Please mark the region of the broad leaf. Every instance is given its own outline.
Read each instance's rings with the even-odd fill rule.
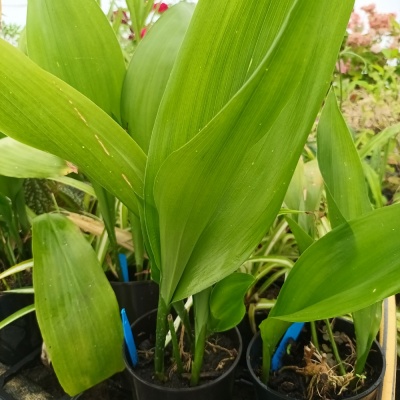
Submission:
[[[42,70],[19,51],[0,39],[0,104],[0,130],[9,136],[28,145],[50,152],[77,165],[90,179],[96,181],[125,203],[131,209],[137,212],[137,196],[142,197],[143,190],[142,181],[146,157],[140,148],[116,122],[87,98],[65,83],[54,76]]]
[[[55,214],[44,214],[33,220],[33,245],[34,265],[33,274],[37,319],[57,376],[65,391],[72,396],[98,383],[124,368],[121,350],[123,337],[118,305],[113,291],[104,274],[94,251],[75,225],[63,216]]]
[[[78,7],[75,0],[54,1],[50,0],[29,0],[27,16],[27,44],[29,57],[44,69],[52,73],[71,85],[93,101],[110,115],[114,115],[116,119],[120,120],[120,100],[122,85],[125,74],[125,64],[121,49],[113,30],[106,17],[95,0],[85,0],[80,2]]]
[[[332,89],[327,97],[325,105],[322,112],[318,126],[318,161],[325,183],[332,199],[336,204],[342,216],[347,220],[355,218],[372,209],[369,199],[363,170],[360,158],[354,144],[349,130],[344,119],[339,110],[333,90]],[[336,219],[334,214],[331,219],[331,223],[333,227],[337,226]],[[332,209],[328,211],[332,214]]]
[[[337,226],[338,218],[334,211],[337,207],[343,217],[347,220],[356,218],[371,210],[362,164],[352,139],[351,134],[339,109],[334,92],[332,89],[327,97],[319,122],[317,134],[318,142],[318,160],[326,184],[328,196],[328,206],[332,227]],[[353,313],[357,345],[357,354],[356,373],[363,373],[365,363],[373,341],[379,329],[382,305],[379,301],[378,303]],[[335,207],[329,209],[333,203]]]
[[[312,245],[302,254],[283,285],[276,304],[270,315],[273,317],[288,321],[309,321],[328,318],[359,310],[396,293],[400,290],[400,205],[394,205],[384,208],[375,210],[340,226],[330,232]],[[379,237],[379,245],[376,244]]]
[[[122,93],[121,106],[121,112],[123,124],[130,134],[146,153],[147,153],[152,132],[157,113],[164,91],[177,55],[194,10],[194,4],[180,3],[170,9],[159,19],[140,43],[131,60],[125,79]]]
[[[257,2],[231,1],[223,7],[215,2],[205,0],[198,4],[162,101],[153,134],[145,180],[146,222],[153,254],[162,271],[161,294],[166,302],[178,300],[203,289],[231,273],[245,260],[264,234],[278,212],[291,176],[326,90],[352,5],[348,3],[317,3],[304,1],[284,2],[273,8],[270,2]],[[335,23],[327,24],[323,16],[332,13],[337,16]],[[298,105],[308,103],[305,109]]]
[[[1,155],[0,174],[6,176],[18,178],[44,178],[64,176],[74,171],[74,167],[58,157],[26,145],[7,137],[0,139],[0,151]]]
[[[250,285],[254,282],[254,278],[252,275],[243,273],[234,273],[217,283],[212,289],[210,297],[210,319],[208,329],[214,332],[220,332],[228,330],[239,324],[245,314],[246,310],[244,302],[244,297]]]
[[[59,2],[48,0],[34,0],[29,2],[27,20],[27,33],[29,57],[34,60],[37,64],[72,86],[94,102],[111,116],[120,119],[120,102],[122,85],[125,74],[125,65],[121,49],[113,30],[107,19],[95,0],[85,0],[78,8],[75,0],[66,0]],[[114,254],[116,259],[117,246],[114,228],[115,224],[115,198],[94,181],[93,185],[96,192],[100,211],[104,220]]]

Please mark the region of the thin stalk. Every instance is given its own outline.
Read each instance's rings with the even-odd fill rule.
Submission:
[[[168,316],[170,307],[164,301],[161,296],[159,296],[158,309],[157,314],[156,333],[155,356],[154,360],[155,372],[156,377],[161,381],[165,381],[166,379],[164,368],[164,348],[165,340],[168,330],[167,316]]]
[[[129,217],[131,224],[131,229],[134,246],[134,252],[135,262],[136,266],[137,280],[142,280],[144,274],[142,274],[143,270],[144,258],[144,243],[142,230],[140,221],[137,216],[130,212]]]
[[[185,332],[192,354],[194,351],[194,336],[189,317],[189,314],[184,305],[183,301],[179,301],[177,302],[172,305],[180,318],[185,328]]]
[[[317,334],[315,321],[311,321],[310,324],[312,340],[312,342],[318,351],[320,351],[320,348],[318,339]]]
[[[333,332],[331,327],[330,322],[328,319],[324,320],[324,321],[326,325],[327,332],[329,336],[329,340],[331,344],[333,352],[334,355],[339,367],[339,372],[343,377],[346,373],[343,363],[340,357],[336,343],[334,339]]]
[[[182,359],[181,361],[179,346],[177,336],[174,325],[173,321],[173,317],[170,313],[168,316],[168,324],[171,335],[171,339],[173,350],[173,356],[175,360],[177,367],[177,372],[181,375],[183,372],[183,368]]]
[[[341,59],[342,58],[338,57],[338,64],[339,82],[339,87],[340,93],[339,98],[340,110],[343,111],[342,105],[343,103],[343,87],[342,76],[341,65],[340,63]]]
[[[206,325],[204,325],[198,335],[195,345],[194,359],[192,364],[190,384],[191,386],[195,386],[199,383],[201,367],[202,367],[205,348],[205,344],[207,335]]]

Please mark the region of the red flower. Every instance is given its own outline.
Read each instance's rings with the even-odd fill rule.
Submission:
[[[147,32],[147,29],[145,28],[144,27],[141,31],[140,36],[142,39],[144,37]]]
[[[168,5],[165,3],[155,3],[153,6],[153,10],[155,10],[159,12],[160,13],[162,13],[168,10]]]

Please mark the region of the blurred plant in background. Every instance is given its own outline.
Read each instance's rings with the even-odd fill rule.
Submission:
[[[19,25],[15,24],[8,24],[3,22],[1,23],[0,34],[0,38],[4,39],[5,40],[14,45],[18,45],[17,44],[21,35],[22,29]]]
[[[374,3],[362,8],[363,15],[354,11],[348,26],[348,34],[339,59],[337,65],[338,74],[336,83],[344,114],[352,129],[358,132],[368,129],[376,133],[387,127],[400,121],[399,85],[400,81],[400,25],[393,13],[385,14],[377,12]]]

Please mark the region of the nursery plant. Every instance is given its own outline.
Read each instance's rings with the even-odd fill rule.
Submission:
[[[398,221],[393,221],[394,213],[398,213],[398,206],[372,211],[360,158],[353,143],[351,135],[339,110],[334,94],[330,91],[321,115],[318,130],[318,160],[324,180],[328,203],[329,216],[333,230],[328,234],[307,247],[293,268],[282,288],[274,308],[260,327],[264,345],[263,356],[263,382],[268,382],[271,357],[280,338],[293,321],[303,322],[331,318],[352,312],[355,326],[357,359],[355,365],[336,373],[338,376],[348,374],[342,385],[336,384],[337,394],[345,384],[352,382],[355,389],[355,382],[364,372],[365,363],[372,343],[379,328],[381,313],[380,300],[399,291],[398,282],[393,280],[397,272],[398,241],[394,234],[399,228]],[[333,386],[329,374],[327,386],[332,390]],[[379,237],[379,245],[372,246],[372,242]],[[379,227],[372,222],[376,218],[379,223]],[[322,372],[315,370],[315,376]],[[302,239],[307,235],[303,230]],[[338,360],[335,369],[342,361]],[[306,286],[307,290],[301,290]]]
[[[160,285],[155,357],[155,374],[165,380],[163,357],[168,315],[171,307],[190,295],[194,297],[195,331],[194,372],[200,368],[208,319],[201,311],[210,309],[210,287],[233,274],[256,247],[279,211],[292,174],[329,85],[336,59],[353,5],[351,1],[314,2],[301,0],[269,1],[224,1],[199,0],[170,73],[159,90],[160,96],[152,97],[151,112],[137,113],[136,118],[150,120],[150,128],[144,142],[148,144],[148,151],[134,139],[144,131],[127,133],[118,123],[119,108],[114,106],[112,117],[81,93],[42,68],[5,42],[0,42],[2,57],[0,61],[0,130],[9,136],[24,143],[52,153],[75,164],[80,170],[119,199],[140,218],[147,252],[151,261],[153,277]],[[400,209],[394,206],[361,218],[351,225],[339,226],[331,235],[330,245],[359,235],[366,240],[363,234],[366,225],[387,239]],[[374,296],[362,296],[353,300],[351,309],[361,308],[395,291],[392,274],[391,289],[377,290]],[[155,24],[138,46],[137,51],[159,45],[151,39]],[[67,71],[73,57],[58,61]],[[128,91],[124,91],[122,103],[133,101]],[[388,241],[385,248],[392,256],[394,244]],[[313,257],[316,267],[322,265],[322,257]],[[161,23],[175,7],[171,7],[160,19]],[[282,317],[281,304],[274,315]],[[78,387],[69,387],[69,393],[74,394]],[[327,22],[325,15],[336,16]],[[96,2],[85,0],[85,6]],[[376,258],[380,266],[383,257]],[[384,254],[383,246],[378,252]]]

